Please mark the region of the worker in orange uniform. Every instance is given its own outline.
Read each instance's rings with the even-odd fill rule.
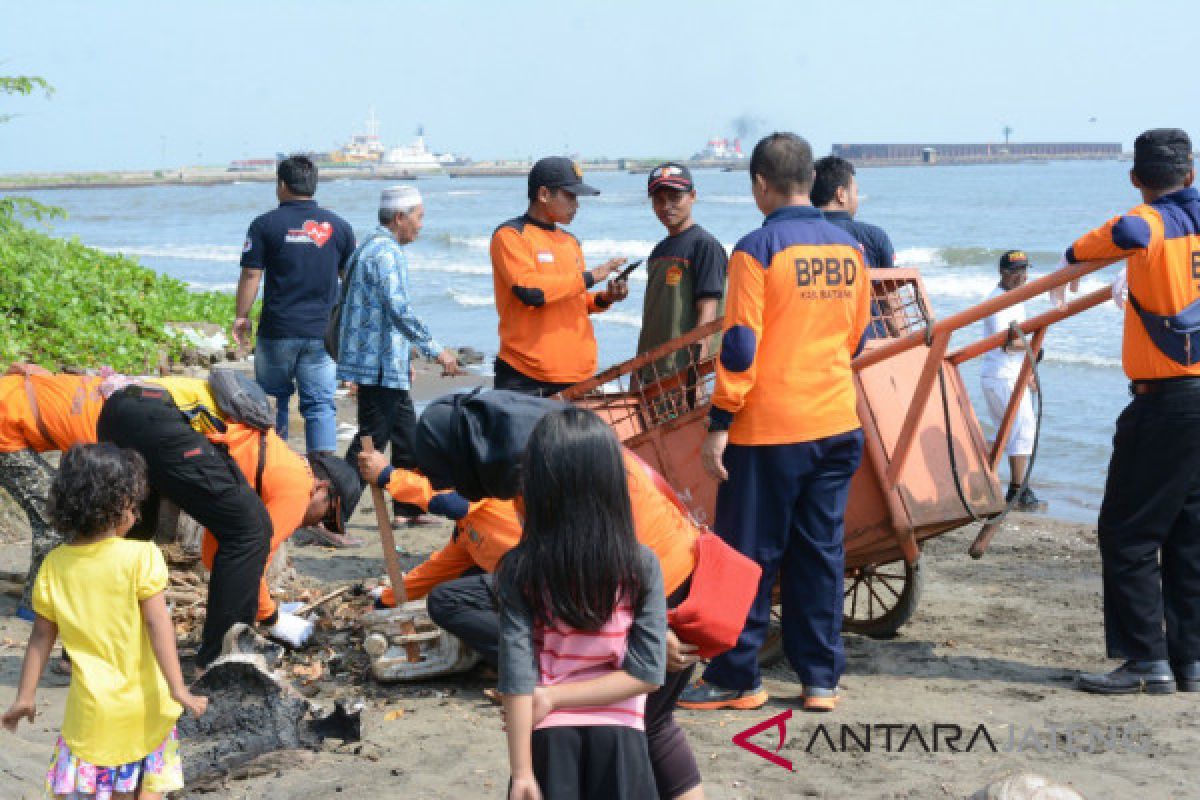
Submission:
[[[391,467],[381,453],[359,454],[360,471],[364,480],[387,488],[394,498],[420,506],[457,520],[451,542],[404,576],[405,589],[412,600],[428,594],[427,607],[432,620],[464,641],[493,666],[497,663],[499,640],[499,612],[492,576],[502,557],[519,542],[522,526],[513,501],[488,498],[471,503],[453,491],[435,493],[427,479],[417,473]],[[647,698],[645,725],[650,756],[660,797],[691,800],[704,797],[702,779],[686,737],[672,715],[678,693],[687,686],[696,663],[695,648],[668,631],[668,680]],[[674,607],[686,598],[695,566],[694,547],[699,531],[657,484],[651,468],[627,451],[625,461],[636,535],[660,560],[669,607]],[[382,605],[395,605],[394,593],[386,589],[380,598]]]
[[[223,431],[207,433],[209,441],[224,448],[262,501],[272,524],[268,566],[282,543],[300,528],[323,523],[333,532],[345,534],[347,517],[353,512],[362,490],[357,474],[340,458],[321,452],[313,452],[306,458],[294,452],[273,430],[259,430],[244,424],[227,422]],[[260,581],[256,622],[272,635],[294,647],[301,647],[313,633],[313,623],[280,609],[273,598],[264,573]],[[202,561],[210,570],[219,547],[217,539],[206,530],[202,542]]]
[[[1125,299],[1122,360],[1133,398],[1118,418],[1104,496],[1098,520],[1098,541],[1102,562],[1106,655],[1125,661],[1112,672],[1079,675],[1078,688],[1099,694],[1162,693],[1200,690],[1200,416],[1200,332],[1200,194],[1192,185],[1196,176],[1190,137],[1180,129],[1153,129],[1140,134],[1135,141],[1131,182],[1140,192],[1144,202],[1076,240],[1065,253],[1065,263],[1120,257],[1127,258],[1127,278],[1114,286],[1114,301]]]
[[[525,214],[500,225],[493,234],[490,247],[500,347],[495,363],[495,388],[548,396],[595,374],[597,363],[597,346],[589,314],[601,312],[628,296],[627,283],[614,279],[603,291],[590,291],[626,261],[616,258],[587,270],[579,240],[560,227],[574,220],[580,195],[598,195],[599,191],[583,182],[581,169],[568,158],[550,157],[537,161],[528,176],[528,207]]]
[[[279,509],[268,511],[265,492],[255,491],[271,480],[263,464],[264,480],[258,480],[258,438],[275,434],[228,420],[218,407],[207,380],[173,377],[105,382],[108,394],[96,423],[98,439],[139,451],[147,463],[147,481],[152,492],[144,505],[140,527],[153,526],[153,515],[148,513],[159,495],[168,499],[212,533],[218,543],[212,553],[205,622],[196,661],[204,669],[219,655],[225,634],[234,623],[255,624],[262,606],[259,591],[272,549],[295,529],[273,530]],[[344,521],[352,511],[362,491],[356,474],[344,461],[330,453],[314,453],[311,462],[319,477],[308,500],[289,486],[288,500],[308,506],[303,518],[311,520]],[[269,626],[271,633],[293,645],[304,636],[303,626],[293,619]],[[231,428],[245,437],[224,441]],[[271,456],[270,445],[264,455]]]
[[[809,192],[815,175],[810,144],[792,133],[775,133],[756,144],[750,163],[753,197],[766,218],[762,227],[743,237],[731,255],[724,331],[706,439],[701,452],[704,469],[719,482],[714,530],[732,546],[761,565],[763,571],[758,593],[736,647],[710,661],[702,680],[684,691],[679,705],[693,709],[757,709],[767,701],[756,659],[768,627],[773,583],[781,582],[783,649],[803,684],[805,710],[831,710],[836,703],[838,681],[846,664],[841,640],[844,558],[844,516],[851,478],[860,463],[863,444],[851,367],[870,317],[870,285],[861,245],[810,205]]]
[[[406,572],[403,578],[407,597],[411,600],[423,598],[436,586],[474,572],[493,573],[504,555],[516,545],[521,536],[522,526],[512,501],[488,498],[472,503],[453,491],[436,492],[425,477],[417,472],[391,466],[383,454],[363,452],[358,457],[362,480],[383,487],[396,501],[408,503],[453,521],[456,525],[450,541],[421,564]],[[394,591],[388,586],[380,595],[381,606],[392,607],[396,605]]]
[[[31,530],[31,560],[25,588],[17,612],[18,616],[32,621],[31,593],[34,579],[46,554],[63,542],[63,538],[54,528],[47,515],[46,504],[54,471],[39,454],[51,451],[65,451],[74,445],[96,443],[96,421],[103,403],[99,377],[51,373],[43,368],[26,365],[15,365],[0,380],[0,487],[6,490],[27,516]]]

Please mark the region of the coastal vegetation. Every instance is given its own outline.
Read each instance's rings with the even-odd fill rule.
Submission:
[[[97,250],[72,239],[58,239],[23,223],[14,213],[0,213],[0,364],[27,360],[50,368],[110,366],[120,371],[145,372],[154,369],[163,359],[180,357],[186,342],[177,334],[168,332],[168,323],[199,321],[215,323],[228,330],[235,314],[232,294],[192,291],[181,281],[158,274],[130,258]]]
[[[52,369],[107,366],[127,372],[149,372],[165,359],[181,356],[185,343],[179,334],[168,331],[168,323],[203,321],[230,327],[234,314],[234,298],[227,294],[191,291],[184,282],[160,275],[127,257],[105,253],[73,240],[58,239],[29,225],[65,216],[62,210],[22,196],[0,196],[0,367],[15,361],[31,361]],[[28,95],[39,90],[49,96],[54,89],[38,76],[0,76],[0,95]],[[13,115],[0,113],[0,123],[12,121]]]

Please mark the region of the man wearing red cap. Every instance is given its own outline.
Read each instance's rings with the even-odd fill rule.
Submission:
[[[638,343],[638,353],[644,353],[715,319],[720,315],[726,280],[727,254],[718,240],[694,221],[692,211],[696,198],[696,190],[689,170],[681,164],[669,162],[658,166],[649,174],[648,191],[655,214],[667,230],[668,236],[657,244],[648,258],[642,325]],[[693,355],[684,351],[673,353],[643,371],[642,380],[649,381],[677,372],[686,367],[689,355],[704,356],[707,350],[707,341],[699,346]]]

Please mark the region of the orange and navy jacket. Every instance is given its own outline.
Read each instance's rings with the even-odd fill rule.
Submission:
[[[1066,260],[1071,263],[1117,257],[1127,257],[1128,291],[1145,310],[1162,315],[1174,315],[1200,297],[1200,195],[1194,187],[1161,196],[1153,202],[1139,205],[1079,238],[1066,252]],[[1200,362],[1186,367],[1162,353],[1150,338],[1131,303],[1125,303],[1122,360],[1125,373],[1132,380],[1150,380],[1182,376],[1200,376]]]
[[[486,498],[469,505],[466,515],[457,521],[450,542],[404,576],[405,590],[410,600],[422,598],[441,583],[458,578],[469,569],[476,567],[488,573],[494,572],[503,556],[518,543],[522,532],[521,523],[512,501]],[[396,467],[387,477],[386,489],[396,501],[412,504],[428,511],[433,497],[452,493],[435,493],[427,479],[418,473]],[[387,606],[395,606],[395,597],[389,586],[384,590],[381,600]]]
[[[250,486],[257,490],[272,522],[272,533],[268,565],[278,549],[302,524],[316,482],[307,459],[294,452],[273,430],[262,431],[241,423],[226,422],[225,431],[206,434],[209,441],[226,448]],[[277,609],[264,574],[260,582],[257,618],[260,622],[272,616]],[[205,531],[202,543],[202,560],[210,569],[219,544],[209,531]],[[260,462],[260,444],[266,447],[261,486],[255,486]]]
[[[97,442],[96,425],[104,401],[99,389],[102,378],[67,374],[33,374],[0,376],[0,452],[13,452],[27,449],[39,452],[66,450],[76,444],[88,444]],[[36,411],[30,399],[31,392],[36,403]]]
[[[586,269],[580,244],[573,235],[555,225],[547,225],[524,215],[500,225],[493,234],[490,247],[500,346],[498,357],[522,374],[539,381],[558,383],[573,383],[591,377],[597,367],[597,346],[589,315],[606,309],[592,288],[595,280]]]
[[[405,587],[410,599],[419,599],[440,583],[460,577],[468,568],[477,567],[489,573],[494,572],[503,556],[518,543],[522,532],[521,523],[513,501],[488,498],[472,504],[466,516],[457,522],[451,541],[422,564],[405,575]],[[630,453],[625,453],[625,461],[635,532],[639,542],[650,548],[659,559],[663,575],[665,592],[669,597],[690,577],[695,568],[695,543],[700,531],[656,485],[651,469]],[[387,480],[388,490],[396,500],[426,507],[433,492],[423,475],[396,468]],[[383,605],[394,606],[395,599],[391,589],[385,589],[381,599]]]
[[[747,235],[736,246],[729,263],[729,283],[724,329],[710,416],[710,430],[729,430],[729,442],[741,445],[770,445],[813,441],[859,428],[851,364],[870,318],[870,282],[860,244],[844,231],[824,220],[820,211],[808,206],[789,206],[769,214],[761,228]]]

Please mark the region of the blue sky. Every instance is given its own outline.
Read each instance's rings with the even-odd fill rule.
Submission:
[[[53,98],[0,99],[0,112],[20,115],[0,128],[0,171],[160,167],[272,155],[276,150],[332,148],[361,127],[369,106],[375,106],[387,145],[403,143],[423,122],[431,147],[481,158],[536,156],[563,151],[598,156],[688,156],[713,135],[733,135],[737,118],[749,119],[752,137],[776,129],[796,130],[823,152],[835,141],[995,141],[1007,123],[1018,141],[1090,140],[1131,142],[1143,128],[1172,125],[1200,137],[1194,67],[1171,79],[1169,65],[1191,63],[1190,39],[1200,26],[1200,3],[1034,2],[720,2],[455,2],[136,2],[72,3],[49,0],[8,4],[0,32],[0,74],[40,74],[56,86]],[[1152,48],[1170,45],[1165,31],[1176,31],[1175,52]],[[1139,44],[1137,30],[1153,34]]]

